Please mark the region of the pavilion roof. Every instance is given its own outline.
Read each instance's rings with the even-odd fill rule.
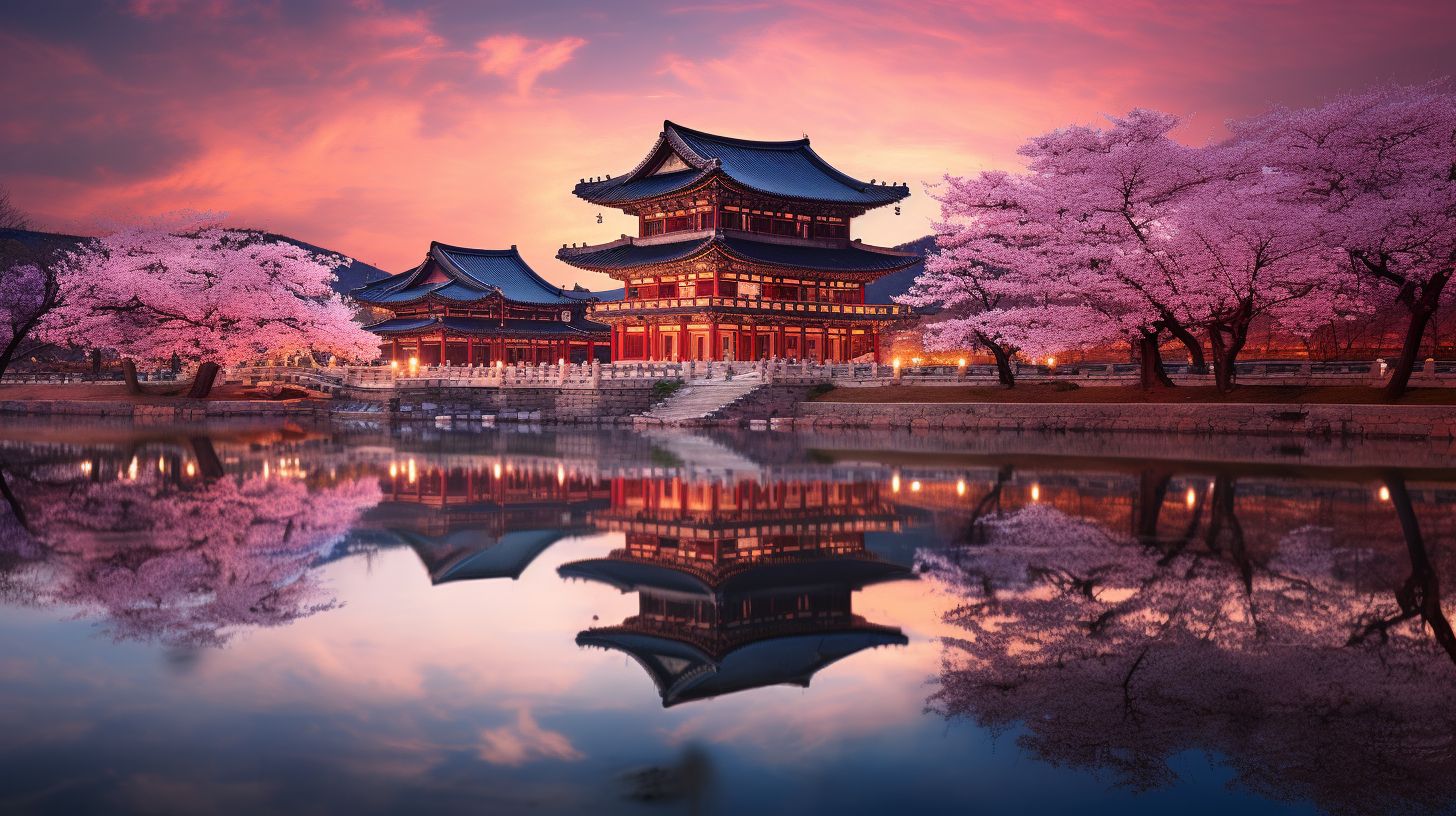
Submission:
[[[812,149],[808,137],[790,141],[758,141],[708,134],[665,120],[659,139],[639,166],[623,176],[579,183],[573,193],[591,202],[606,205],[626,204],[686,190],[719,173],[743,188],[772,196],[851,206],[866,209],[896,202],[910,195],[907,185],[872,184],[854,178],[835,169]]]
[[[614,551],[610,557],[566,563],[557,569],[562,578],[577,578],[608,584],[623,592],[655,591],[681,595],[709,596],[730,592],[763,592],[832,587],[854,590],[873,584],[913,577],[910,568],[869,555],[739,562],[718,567],[644,558]]]
[[[908,644],[908,640],[900,629],[870,624],[857,620],[817,627],[812,631],[768,637],[743,644],[722,655],[715,655],[686,640],[675,638],[669,634],[645,631],[629,625],[591,629],[577,634],[578,645],[618,650],[631,656],[646,670],[656,686],[665,707],[751,689],[777,685],[808,687],[813,676],[828,665],[861,651],[881,646]]]
[[[442,328],[449,332],[482,336],[519,337],[525,336],[561,339],[571,339],[599,333],[609,333],[609,325],[574,315],[571,323],[549,320],[537,320],[509,318],[504,321],[493,318],[439,317],[441,316],[392,318],[365,327],[368,331],[388,335],[405,335],[419,333],[432,333]]]
[[[503,250],[464,248],[432,242],[425,260],[415,268],[367,285],[351,292],[353,298],[362,302],[385,307],[410,304],[430,298],[456,303],[471,303],[499,295],[512,302],[534,305],[564,305],[593,300],[590,293],[575,292],[551,285],[527,264],[514,246]]]
[[[508,532],[498,537],[489,530],[468,528],[449,532],[442,536],[428,536],[408,531],[397,531],[397,535],[409,544],[428,570],[433,585],[454,581],[502,578],[517,579],[538,556],[553,544],[572,533],[566,530],[525,530]]]
[[[908,267],[922,259],[918,254],[853,242],[837,247],[764,241],[735,235],[730,232],[717,231],[694,233],[682,240],[669,242],[646,242],[628,237],[607,244],[558,250],[558,259],[581,268],[607,272],[689,259],[717,249],[728,255],[747,262],[793,269],[883,274]]]

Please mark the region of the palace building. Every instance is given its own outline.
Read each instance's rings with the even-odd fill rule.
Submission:
[[[776,684],[808,686],[815,673],[834,662],[871,648],[908,643],[900,628],[872,623],[853,612],[853,593],[869,585],[912,578],[911,568],[881,558],[865,547],[865,534],[900,530],[901,514],[879,497],[877,485],[824,482],[694,482],[657,478],[614,478],[611,484],[611,508],[591,514],[597,530],[623,532],[626,546],[602,558],[571,562],[557,568],[561,577],[599,582],[638,596],[638,612],[617,625],[595,626],[577,634],[577,645],[618,650],[632,657],[648,672],[665,707]]]
[[[865,284],[918,261],[917,254],[867,245],[851,237],[851,220],[874,208],[897,203],[910,194],[906,185],[859,181],[831,167],[811,149],[808,138],[781,142],[750,141],[698,132],[667,121],[655,145],[637,167],[623,176],[581,181],[573,192],[589,202],[622,210],[638,217],[638,235],[599,245],[561,248],[558,258],[577,267],[609,275],[625,284],[624,300],[593,304],[591,316],[610,325],[613,360],[755,360],[775,357],[835,361],[877,357],[881,331],[889,324],[910,317],[909,309],[895,304],[865,304]]]
[[[472,249],[432,242],[426,258],[415,268],[354,290],[351,294],[357,301],[393,312],[393,317],[366,327],[383,337],[383,357],[401,364],[413,359],[422,365],[465,365],[529,363],[581,362],[593,359],[608,360],[609,326],[588,319],[587,308],[596,298],[589,293],[555,288],[528,266],[513,244],[509,250]]]

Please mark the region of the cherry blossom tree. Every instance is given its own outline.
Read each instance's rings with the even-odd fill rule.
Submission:
[[[943,220],[935,225],[938,251],[926,258],[925,270],[897,301],[911,306],[942,308],[947,315],[925,325],[925,347],[933,350],[982,348],[994,355],[1001,384],[1011,388],[1015,381],[1012,361],[1018,353],[1044,356],[1075,348],[1101,344],[1113,340],[1118,327],[1089,306],[1080,292],[1056,282],[1066,269],[1057,262],[1053,223],[1039,218],[1039,188],[1029,180],[997,171],[970,178],[946,177],[946,190],[939,195]]]
[[[60,287],[53,263],[23,249],[13,252],[7,248],[0,260],[0,375],[4,374],[25,342],[45,317],[59,303]]]
[[[1236,360],[1254,321],[1266,316],[1308,332],[1337,311],[1330,280],[1333,263],[1316,223],[1316,207],[1279,194],[1298,183],[1290,176],[1268,171],[1245,143],[1192,148],[1169,138],[1177,118],[1153,111],[1137,110],[1103,128],[1070,127],[1033,138],[1019,152],[1029,160],[1025,174],[985,173],[973,179],[949,178],[941,199],[943,222],[937,225],[939,251],[904,302],[950,308],[954,317],[930,335],[944,346],[966,337],[1013,351],[1035,345],[1068,349],[1104,344],[1117,337],[1132,340],[1141,352],[1144,385],[1170,382],[1162,371],[1159,347],[1165,334],[1185,344],[1196,369],[1204,366],[1203,347],[1194,332],[1205,332],[1214,351],[1216,383],[1225,391],[1233,387]]]
[[[1264,163],[1301,179],[1300,200],[1320,206],[1329,244],[1346,253],[1354,272],[1394,291],[1410,320],[1386,391],[1394,398],[1406,390],[1426,332],[1441,303],[1456,266],[1456,93],[1448,80],[1418,86],[1393,86],[1345,96],[1318,107],[1294,110],[1282,108],[1234,125],[1238,138],[1259,150]]]
[[[1384,812],[1399,803],[1415,812],[1442,812],[1456,802],[1456,722],[1446,702],[1456,690],[1456,640],[1443,609],[1438,579],[1452,573],[1427,550],[1413,504],[1399,473],[1385,474],[1398,523],[1352,533],[1342,543],[1331,528],[1305,524],[1267,532],[1272,539],[1252,548],[1236,516],[1236,479],[1221,476],[1208,499],[1211,513],[1194,507],[1192,525],[1171,536],[1150,535],[1139,518],[1135,536],[1039,503],[978,519],[972,546],[921,553],[919,568],[964,598],[947,616],[967,633],[947,640],[940,690],[931,703],[948,716],[967,716],[993,729],[1020,728],[1024,747],[1053,763],[1110,771],[1123,783],[1142,790],[1173,782],[1169,759],[1191,749],[1204,749],[1232,768],[1238,785],[1278,799],[1306,798],[1335,811]]]
[[[59,277],[63,305],[52,311],[43,325],[44,336],[53,342],[109,349],[122,356],[130,384],[136,390],[135,361],[163,365],[175,357],[198,366],[190,397],[205,397],[210,390],[219,367],[272,356],[332,354],[347,359],[366,359],[377,355],[377,339],[352,320],[352,309],[329,287],[345,258],[319,255],[255,232],[222,228],[200,216],[178,227],[129,227],[82,247],[62,264]]]
[[[78,475],[73,462],[49,468],[29,468],[27,478],[14,480],[15,514],[42,551],[43,570],[29,569],[35,586],[31,594],[44,603],[72,605],[100,618],[112,637],[190,647],[217,647],[241,629],[282,625],[333,607],[334,603],[314,578],[311,566],[352,528],[364,511],[378,503],[381,497],[376,479],[356,478],[314,487],[297,478],[228,475],[221,478],[184,477],[135,464],[119,464],[117,473],[103,473],[99,459],[85,475]]]

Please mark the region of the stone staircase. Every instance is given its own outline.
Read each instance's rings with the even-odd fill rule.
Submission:
[[[671,396],[636,417],[636,425],[690,425],[704,422],[746,398],[765,384],[761,378],[751,374],[744,374],[729,380],[692,380]]]

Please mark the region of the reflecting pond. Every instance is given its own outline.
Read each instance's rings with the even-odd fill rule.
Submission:
[[[1045,812],[1172,813],[1432,813],[1456,809],[1456,643],[1442,591],[1456,576],[1456,472],[1447,453],[1426,446],[1116,437],[637,432],[268,427],[184,429],[9,423],[0,438],[0,811],[29,813],[488,812],[720,813]]]

